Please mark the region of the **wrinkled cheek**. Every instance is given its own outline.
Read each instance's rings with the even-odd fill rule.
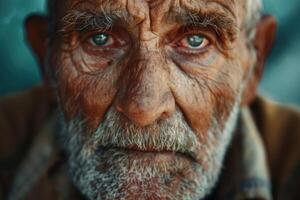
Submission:
[[[219,86],[214,92],[214,99],[213,118],[218,122],[219,128],[221,128],[223,130],[225,123],[231,112],[236,100],[236,92],[231,88],[223,86]]]
[[[238,99],[240,94],[240,90],[242,82],[243,72],[242,68],[236,63],[230,62],[230,64],[226,63],[219,69],[219,73],[215,74],[214,77],[207,81],[207,85],[208,93],[207,95],[211,97],[212,114],[212,118],[216,121],[218,125],[220,130],[224,130],[224,126],[227,121],[230,114],[231,114],[232,110]]]
[[[239,91],[237,76],[233,73],[229,71],[223,72],[219,74],[228,74],[225,76],[217,76],[214,78],[218,81],[214,82],[209,82],[210,91],[209,94],[211,96],[212,102],[212,118],[217,122],[219,130],[223,130],[226,123],[235,103],[236,103]]]
[[[179,106],[183,113],[190,126],[199,134],[200,139],[205,140],[207,131],[212,128],[214,121],[218,121],[218,127],[221,128],[223,127],[236,99],[236,92],[234,87],[228,80],[216,77],[211,77],[211,80],[199,78],[196,83],[192,81],[181,81],[178,85],[173,88],[173,93],[175,96],[177,105]]]
[[[211,99],[208,92],[204,88],[202,85],[196,84],[191,81],[187,80],[177,79],[176,84],[171,88],[173,94],[175,98],[176,104],[184,115],[185,119],[189,125],[195,132],[200,133],[200,136],[204,136],[204,133],[208,130],[210,122],[209,123],[212,110],[212,105]]]
[[[67,54],[61,54],[60,59],[56,61],[57,70],[57,89],[59,96],[60,104],[64,112],[66,119],[69,120],[79,117],[83,121],[86,123],[84,125],[87,132],[95,130],[101,122],[106,111],[112,102],[116,92],[115,88],[107,84],[112,82],[111,78],[99,74],[95,75],[85,74],[77,70],[77,68],[73,65],[80,65],[80,63],[74,63],[70,56]]]
[[[86,83],[86,87],[80,96],[79,106],[82,108],[82,112],[85,120],[86,122],[86,128],[90,131],[94,131],[98,126],[103,119],[106,112],[112,104],[114,97],[116,93],[116,89],[109,87],[107,87],[102,81],[104,80],[98,80],[98,78],[94,77],[92,78],[87,78],[88,83]]]

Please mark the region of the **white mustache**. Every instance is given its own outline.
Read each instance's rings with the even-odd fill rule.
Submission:
[[[83,148],[90,148],[93,154],[98,150],[112,148],[118,148],[126,150],[132,150],[158,152],[167,151],[181,153],[186,155],[196,160],[197,158],[196,152],[199,152],[199,147],[203,146],[208,144],[202,144],[196,134],[188,124],[178,108],[171,117],[163,121],[158,121],[147,127],[140,127],[130,122],[120,113],[111,108],[110,107],[103,120],[95,132],[88,134],[92,136],[83,143],[87,146]],[[79,132],[83,133],[84,131],[77,129],[82,129],[82,121],[80,124],[76,119],[72,122],[68,124],[69,132]],[[211,133],[218,133],[220,131],[214,131],[206,136],[214,137]],[[212,127],[216,129],[216,125]]]

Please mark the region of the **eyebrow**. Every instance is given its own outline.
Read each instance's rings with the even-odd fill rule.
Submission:
[[[103,10],[99,11],[85,10],[71,10],[62,17],[61,24],[61,28],[58,30],[61,32],[66,33],[74,31],[83,32],[81,31],[95,30],[106,31],[112,28],[116,21],[121,20],[125,21],[123,20],[127,19],[127,13],[123,11],[107,11]]]

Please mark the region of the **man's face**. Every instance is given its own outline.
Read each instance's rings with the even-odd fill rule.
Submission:
[[[55,76],[60,105],[64,115],[60,136],[67,141],[65,145],[69,155],[69,166],[73,182],[89,199],[200,199],[207,195],[215,184],[223,161],[224,154],[233,132],[243,91],[251,74],[252,60],[244,28],[244,16],[245,10],[244,1],[218,0],[127,0],[103,0],[91,1],[69,0],[61,3],[56,20],[56,33],[52,39],[49,55],[49,64]]]

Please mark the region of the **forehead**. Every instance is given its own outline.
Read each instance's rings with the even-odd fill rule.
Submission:
[[[167,3],[178,2],[182,4],[191,4],[195,5],[200,4],[203,2],[207,2],[205,3],[211,2],[215,2],[220,3],[226,5],[232,5],[239,1],[240,0],[66,0],[70,3],[74,5],[75,4],[87,2],[95,4],[104,4],[108,3],[113,4],[121,4],[125,5],[129,3],[131,1],[131,2],[135,2],[137,4],[142,3],[152,4],[158,4]]]
[[[121,5],[125,6],[129,4],[133,3],[138,6],[141,5],[149,5],[149,7],[153,7],[164,4],[173,5],[183,5],[183,6],[187,5],[191,6],[195,6],[195,7],[203,5],[205,3],[216,3],[229,7],[233,8],[233,6],[240,0],[67,0],[68,4],[72,6],[78,5],[80,4],[87,3],[100,6],[103,5]]]
[[[66,12],[71,9],[80,9],[99,10],[103,11],[108,10],[123,10],[127,11],[129,15],[140,15],[144,13],[148,13],[155,12],[156,15],[162,15],[166,13],[170,12],[174,10],[182,10],[187,9],[196,11],[200,10],[204,10],[208,8],[218,10],[225,10],[238,18],[243,18],[243,13],[245,13],[245,0],[72,0],[60,1],[54,0],[60,4],[62,1],[64,5],[60,5],[58,7],[62,13]]]

